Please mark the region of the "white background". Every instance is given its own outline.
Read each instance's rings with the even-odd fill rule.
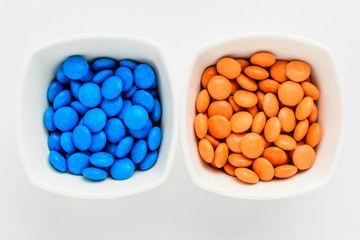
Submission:
[[[0,0],[0,144],[0,239],[55,239],[236,239],[360,239],[360,159],[359,155],[360,49],[360,6],[358,1],[314,1],[275,1],[240,1],[141,1],[137,0],[117,1],[80,1],[70,0],[52,1],[48,0],[28,1]],[[342,160],[336,175],[329,185],[315,192],[302,196],[288,199],[267,201],[256,201],[232,199],[216,195],[197,188],[192,182],[186,170],[180,143],[177,150],[175,162],[169,178],[164,185],[151,191],[127,198],[102,201],[73,199],[52,194],[39,189],[29,183],[22,168],[16,144],[14,120],[14,110],[17,84],[22,73],[25,59],[31,49],[39,44],[59,38],[81,33],[107,32],[131,34],[148,38],[162,45],[167,52],[174,71],[174,82],[180,86],[186,81],[184,74],[191,54],[204,43],[229,35],[259,31],[270,31],[290,33],[315,40],[329,47],[337,58],[347,101],[348,113],[347,135]]]

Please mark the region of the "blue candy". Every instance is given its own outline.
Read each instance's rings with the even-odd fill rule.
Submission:
[[[134,84],[129,90],[123,93],[123,98],[124,98],[128,99],[132,97],[132,96],[138,89]]]
[[[66,132],[66,131],[70,131],[75,127],[78,122],[78,115],[76,111],[73,108],[69,107],[61,107],[55,112],[54,117],[54,125],[60,130]]]
[[[148,153],[144,160],[143,161],[139,163],[139,169],[144,171],[150,169],[155,163],[157,161],[158,155],[157,151],[152,152]]]
[[[121,60],[119,63],[120,68],[122,66],[127,67],[133,71],[136,67],[138,64],[133,61],[127,59],[123,59],[125,60]]]
[[[154,107],[154,99],[150,93],[144,90],[139,90],[135,92],[132,97],[132,102],[134,105],[138,105],[144,107],[149,114],[153,109]]]
[[[148,92],[154,97],[158,96],[157,95],[157,91],[155,90],[147,90],[147,92]]]
[[[106,69],[111,69],[115,67],[116,66],[116,62],[113,60],[109,58],[101,58],[96,60],[95,60],[92,65],[92,69],[96,71],[100,71]]]
[[[132,148],[134,143],[134,139],[132,137],[128,136],[124,138],[119,142],[119,143],[116,149],[115,155],[119,158],[125,157],[128,153],[129,154]]]
[[[104,130],[106,134],[108,141],[112,143],[119,143],[121,139],[125,138],[126,130],[124,123],[119,119],[117,118],[112,118],[108,120],[105,126]]]
[[[101,107],[108,117],[112,117],[118,115],[120,112],[123,106],[123,100],[121,96],[120,96],[112,100],[110,100],[104,99],[101,104]]]
[[[79,90],[79,95],[78,93],[79,100],[84,106],[89,107],[94,107],[98,106],[101,102],[102,100],[102,96],[100,87],[96,84],[91,82],[88,82],[81,86]]]
[[[162,112],[160,102],[156,99],[154,99],[154,108],[150,114],[150,118],[153,120],[151,121],[158,122],[160,120]]]
[[[85,168],[82,172],[83,176],[91,180],[97,180],[95,181],[103,180],[108,176],[107,172],[105,170],[93,167],[88,167],[90,168]]]
[[[95,74],[92,80],[92,82],[96,83],[100,85],[101,84],[108,78],[114,75],[114,72],[112,70],[108,69],[104,70],[103,70]]]
[[[54,131],[56,130],[56,126],[54,124],[54,115],[55,111],[54,111],[53,107],[48,107],[45,111],[44,113],[43,120],[46,127],[49,131]]]
[[[137,130],[129,129],[129,133],[134,137],[138,139],[142,139],[147,137],[153,126],[152,122],[149,118],[148,121],[145,126],[141,129]]]
[[[148,139],[147,141],[149,149],[152,151],[156,150],[159,146],[160,145],[162,136],[161,135],[161,131],[159,127],[156,126],[152,128],[148,135]]]
[[[157,86],[157,81],[155,78],[155,80],[151,87],[149,88],[151,89],[155,89]]]
[[[60,139],[60,143],[63,150],[67,153],[71,154],[75,152],[77,150],[73,142],[72,132],[63,132],[61,135]]]
[[[121,110],[117,117],[123,121],[124,121],[124,117],[125,113],[132,105],[131,101],[129,100],[125,100],[124,99],[122,108]]]
[[[135,85],[139,88],[143,89],[147,89],[151,87],[154,83],[155,79],[155,74],[153,70],[149,65],[145,64],[141,64],[137,66],[134,71],[134,75]]]
[[[75,101],[71,103],[70,106],[74,109],[80,114],[83,115],[87,112],[89,108],[85,106],[78,101]]]
[[[107,118],[105,113],[102,109],[98,108],[94,108],[90,110],[84,115],[84,125],[92,132],[97,132],[103,129],[105,126]]]
[[[56,96],[53,103],[53,107],[55,111],[61,107],[67,106],[71,103],[72,99],[72,96],[70,91],[68,90],[63,90]]]
[[[93,71],[89,68],[89,70],[85,76],[80,79],[80,82],[84,83],[92,81],[94,75]]]
[[[131,151],[131,159],[134,163],[138,163],[142,161],[145,157],[147,153],[147,144],[145,140],[138,140],[134,145]]]
[[[111,100],[117,98],[121,93],[123,89],[123,83],[121,79],[119,77],[115,76],[112,76],[108,78],[103,82],[101,89],[102,96],[106,99]]]
[[[82,151],[83,151],[87,150],[90,146],[92,141],[91,139],[91,135],[90,131],[86,126],[82,125],[78,125],[74,130],[73,133],[73,142],[76,147],[77,148]]]
[[[96,152],[101,151],[105,147],[107,139],[106,140],[106,135],[104,131],[99,131],[101,132],[93,133],[92,136],[91,144],[88,150],[91,152]]]
[[[83,78],[88,72],[89,70],[89,65],[88,63],[83,57],[79,56],[69,56],[71,57],[67,58],[63,64],[63,70],[65,74],[68,78],[76,80],[79,79]]]
[[[70,86],[71,92],[74,97],[74,98],[78,99],[79,90],[82,85],[80,81],[75,80],[71,80],[70,82]]]
[[[90,157],[90,163],[96,167],[104,168],[106,167],[110,167],[114,162],[114,157],[110,153],[104,152],[99,152],[92,154]]]
[[[127,158],[124,158],[116,160],[110,169],[110,173],[113,178],[119,180],[124,180],[130,178],[133,174],[135,170],[135,166],[133,162],[129,159]]]
[[[58,81],[54,81],[49,87],[47,93],[48,100],[52,103],[59,92],[63,91],[65,89],[64,85],[63,85],[59,82]]]
[[[79,152],[71,155],[67,160],[67,164],[69,172],[70,172],[77,175],[81,175],[84,169],[89,167],[90,165],[89,161],[89,157],[88,155],[84,153]]]
[[[115,76],[116,76],[120,77],[123,83],[123,91],[127,91],[132,87],[134,79],[132,71],[127,67],[119,67],[115,72]]]
[[[136,105],[132,105],[128,110],[124,112],[124,121],[126,125],[129,129],[138,130],[143,128],[146,124],[149,119],[149,117],[147,112],[143,107]]]
[[[70,80],[64,73],[63,68],[63,64],[61,64],[57,70],[56,75],[57,80],[61,83],[64,84],[66,84],[70,82]]]
[[[49,156],[49,158],[50,162],[55,169],[61,172],[66,172],[67,169],[66,162],[65,158],[58,152],[56,151],[50,151]]]
[[[117,144],[108,142],[105,147],[104,151],[108,152],[109,153],[115,157],[116,156],[115,153],[117,148]]]
[[[63,151],[63,150],[60,143],[61,132],[57,131],[50,133],[48,140],[48,147],[50,151],[56,151],[62,153]]]

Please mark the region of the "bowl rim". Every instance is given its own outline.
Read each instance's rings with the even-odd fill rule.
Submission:
[[[187,132],[187,121],[186,119],[187,105],[183,103],[180,107],[180,126],[181,144],[187,168],[192,180],[198,187],[213,193],[230,197],[242,199],[257,200],[267,200],[288,198],[297,196],[312,192],[325,186],[333,179],[339,164],[343,149],[346,132],[346,103],[343,86],[341,84],[341,77],[338,68],[334,68],[336,82],[340,95],[341,116],[340,121],[341,121],[339,142],[334,157],[334,162],[329,172],[325,178],[317,183],[302,190],[292,191],[280,194],[244,194],[240,192],[231,192],[211,186],[205,182],[199,180],[198,176],[193,167],[191,162],[193,159],[187,146],[187,140],[190,133]],[[303,37],[286,33],[272,32],[253,32],[251,33],[237,34],[224,37],[205,43],[194,52],[191,56],[186,69],[186,82],[183,86],[182,95],[187,100],[191,76],[198,56],[215,47],[235,41],[250,39],[255,39],[268,38],[289,41],[318,48],[326,52],[333,66],[337,66],[335,57],[330,49],[319,42]]]
[[[178,94],[175,90],[175,82],[171,64],[164,48],[154,41],[141,37],[127,34],[107,33],[84,33],[57,39],[40,44],[34,47],[28,54],[23,64],[21,77],[17,84],[15,118],[15,131],[17,146],[20,157],[25,174],[31,183],[41,189],[54,193],[70,197],[84,199],[109,199],[125,197],[141,193],[160,186],[166,181],[172,169],[177,145],[178,140],[179,126]],[[77,41],[86,41],[88,40],[125,40],[147,45],[157,51],[163,61],[166,70],[169,76],[169,89],[173,98],[173,102],[172,106],[173,112],[173,127],[169,147],[169,153],[166,159],[166,166],[160,177],[155,180],[151,183],[139,189],[127,191],[124,193],[120,192],[116,192],[108,194],[87,194],[71,192],[55,187],[50,187],[44,184],[32,175],[29,165],[23,145],[26,144],[23,139],[22,124],[23,115],[22,114],[22,105],[24,94],[24,84],[26,80],[26,73],[28,72],[31,61],[37,52],[52,48],[56,46]]]

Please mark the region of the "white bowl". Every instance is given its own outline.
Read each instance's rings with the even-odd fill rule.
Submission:
[[[299,195],[322,187],[331,180],[337,168],[344,140],[345,128],[345,107],[341,84],[338,75],[334,57],[329,49],[318,43],[310,40],[285,34],[267,33],[257,33],[230,37],[209,43],[198,51],[190,63],[188,77],[183,96],[184,104],[181,108],[181,128],[182,144],[188,169],[195,184],[204,189],[219,194],[237,198],[250,199],[275,199]],[[194,132],[193,124],[196,113],[195,108],[195,101],[200,89],[202,72],[209,66],[214,64],[221,58],[225,56],[247,58],[259,51],[268,51],[274,53],[277,59],[292,60],[298,59],[308,62],[312,68],[312,78],[320,90],[321,96],[318,102],[319,115],[318,120],[322,128],[322,138],[316,150],[317,157],[314,165],[311,169],[297,174],[292,178],[267,182],[260,182],[254,185],[245,184],[221,171],[213,168],[200,159],[197,147],[197,139]]]
[[[178,110],[177,99],[172,82],[172,77],[167,57],[163,49],[158,45],[148,40],[136,37],[111,34],[113,35],[86,35],[69,38],[42,45],[35,49],[29,57],[24,76],[19,86],[16,125],[18,144],[24,168],[29,180],[35,185],[48,191],[73,197],[102,199],[128,196],[148,190],[158,186],[164,182],[168,176],[174,158],[174,154],[178,137]],[[162,109],[161,127],[163,136],[158,159],[154,167],[147,171],[137,171],[129,180],[119,181],[109,178],[100,182],[89,181],[82,177],[66,173],[58,173],[50,164],[48,158],[49,151],[47,145],[48,133],[42,121],[44,110],[48,107],[47,96],[47,89],[54,77],[58,67],[69,55],[83,55],[88,61],[100,57],[109,57],[116,60],[125,59],[133,59],[140,62],[149,64],[154,67],[158,80]]]

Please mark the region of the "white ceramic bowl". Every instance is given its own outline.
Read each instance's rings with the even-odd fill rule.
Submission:
[[[153,42],[136,37],[119,35],[83,35],[52,42],[38,47],[30,55],[18,93],[18,101],[16,123],[18,145],[25,171],[30,181],[35,185],[48,191],[73,197],[103,199],[121,197],[139,193],[157,187],[165,181],[170,171],[174,157],[174,153],[178,136],[178,110],[177,99],[172,82],[172,77],[167,57],[163,49]],[[163,136],[158,159],[154,167],[147,171],[137,171],[130,179],[123,181],[118,181],[111,178],[98,182],[89,181],[82,177],[66,173],[58,173],[50,164],[48,158],[49,151],[47,145],[48,133],[43,124],[43,112],[48,107],[47,96],[47,89],[54,77],[58,67],[69,55],[83,55],[88,61],[103,56],[112,58],[116,60],[125,59],[133,59],[140,62],[149,64],[154,67],[158,80],[162,109],[161,127]]]
[[[182,144],[188,169],[195,184],[202,188],[212,192],[232,197],[248,199],[274,199],[294,196],[315,190],[329,182],[335,173],[339,161],[344,139],[345,129],[345,107],[341,83],[338,75],[334,57],[329,49],[318,43],[310,40],[285,34],[267,33],[256,33],[230,37],[209,43],[198,51],[190,63],[188,77],[183,96],[184,104],[181,108],[181,126]],[[322,127],[322,139],[316,150],[317,156],[314,166],[310,169],[298,174],[291,178],[282,180],[273,180],[269,182],[260,182],[254,185],[245,184],[221,171],[213,168],[200,159],[197,147],[197,140],[193,128],[193,124],[196,113],[195,108],[195,101],[201,85],[200,81],[202,73],[208,66],[213,65],[221,58],[225,56],[247,58],[259,51],[270,51],[279,59],[290,60],[304,60],[312,66],[312,78],[322,93],[318,104],[319,114],[318,121]]]

